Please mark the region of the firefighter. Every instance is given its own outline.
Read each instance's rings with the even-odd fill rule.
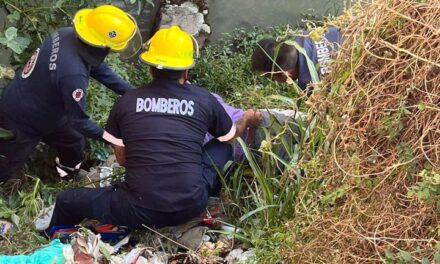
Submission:
[[[121,95],[132,89],[131,85],[124,81],[107,66],[103,61],[110,51],[121,52],[129,46],[136,37],[140,37],[136,22],[131,16],[120,9],[110,5],[103,5],[93,9],[81,9],[74,16],[73,27],[60,28],[51,34],[33,54],[23,68],[17,72],[15,78],[6,88],[0,101],[0,127],[13,132],[13,139],[0,140],[0,184],[17,175],[24,164],[39,142],[42,141],[57,149],[56,168],[60,176],[64,179],[70,179],[76,175],[84,157],[83,151],[85,144],[85,137],[102,140],[117,145],[122,145],[113,136],[91,121],[85,111],[88,82],[90,76],[103,84],[108,88]]]
[[[114,145],[115,154],[119,163],[126,167],[125,181],[112,187],[92,189],[88,188],[79,188],[68,190],[57,195],[54,212],[49,227],[78,224],[85,218],[98,220],[102,223],[127,226],[132,228],[173,226],[182,224],[203,212],[207,205],[208,197],[218,191],[220,183],[217,169],[222,169],[228,160],[232,160],[232,146],[226,143],[241,135],[246,129],[258,127],[261,117],[259,113],[252,110],[246,111],[241,119],[234,123],[214,96],[206,89],[186,82],[188,72],[195,64],[192,37],[177,26],[158,30],[152,38],[147,51],[141,54],[141,60],[149,65],[153,79],[151,83],[127,93],[115,103],[108,119],[107,130],[123,143],[125,147]],[[204,136],[208,132],[215,138],[203,146]]]
[[[312,79],[306,56],[298,51],[296,47],[283,42],[279,42],[272,38],[266,38],[258,41],[258,46],[254,51],[252,55],[252,68],[257,71],[265,73],[270,73],[271,78],[276,81],[285,82],[289,76],[293,81],[298,80],[298,86],[304,90],[308,84],[312,82]],[[319,77],[328,74],[331,70],[328,63],[335,57],[335,53],[338,51],[343,39],[342,35],[338,29],[331,27],[325,33],[319,41],[315,41],[305,35],[309,35],[306,31],[302,36],[298,36],[295,40],[300,47],[303,48],[312,65],[316,67],[316,70]]]

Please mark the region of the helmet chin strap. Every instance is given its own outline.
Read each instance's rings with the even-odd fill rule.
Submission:
[[[104,60],[107,55],[109,54],[110,50],[109,48],[103,48],[93,47],[85,43],[78,38],[79,44],[79,53],[82,59],[88,64],[95,67],[100,65]]]
[[[194,36],[190,34],[191,38],[192,38],[196,48],[196,54],[195,58],[198,59],[199,57],[199,46],[197,41]]]

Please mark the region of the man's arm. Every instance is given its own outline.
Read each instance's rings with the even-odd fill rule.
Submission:
[[[126,164],[125,147],[121,138],[122,138],[120,126],[119,113],[120,109],[119,105],[122,98],[121,96],[114,104],[110,112],[107,122],[106,126],[106,130],[109,131],[110,136],[114,135],[116,138],[117,136],[116,140],[120,140],[120,144],[114,143],[113,142],[113,147],[117,162],[122,166],[125,166]]]
[[[210,94],[213,96],[210,98],[216,98],[212,102],[212,106],[214,121],[208,131],[212,135],[216,137],[219,141],[224,142],[230,142],[237,137],[243,135],[247,128],[257,128],[261,121],[261,113],[250,109],[245,112],[243,110],[234,108],[226,104],[219,96],[215,94]],[[236,121],[234,120],[233,113],[235,110],[239,110],[238,113],[242,116],[235,116]],[[226,133],[226,131],[230,131]]]
[[[125,94],[125,92],[133,89],[133,88],[129,83],[125,81],[121,78],[112,70],[104,63],[101,63],[99,66],[95,67],[91,67],[90,76],[106,86],[107,87],[117,93],[121,95]]]
[[[252,109],[248,109],[244,114],[241,119],[237,120],[233,125],[230,131],[226,135],[216,138],[221,142],[231,143],[231,142],[238,137],[242,136],[247,129],[250,128],[255,129],[253,128],[258,128],[260,124],[262,119],[261,112],[256,111]]]
[[[262,116],[260,112],[250,109],[246,112],[240,108],[236,108],[224,102],[222,98],[218,95],[214,93],[211,93],[224,109],[229,116],[235,124],[237,137],[243,135],[247,128],[258,128],[262,120]]]
[[[117,162],[122,166],[126,166],[126,160],[125,151],[125,147],[117,146],[118,145],[113,145],[113,147]]]
[[[262,120],[262,117],[261,112],[253,110],[254,109],[249,109],[243,114],[242,118],[236,121],[235,123],[236,129],[236,133],[235,138],[240,136],[248,129],[246,128],[250,128],[254,129],[259,127]]]

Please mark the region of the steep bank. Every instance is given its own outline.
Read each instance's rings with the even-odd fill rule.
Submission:
[[[333,23],[341,25],[345,38],[341,53],[334,66],[333,74],[323,81],[309,101],[311,113],[320,116],[321,125],[327,134],[327,150],[323,148],[317,172],[310,172],[308,183],[303,192],[308,191],[311,183],[321,186],[315,189],[309,208],[298,206],[298,217],[289,223],[290,227],[302,226],[302,230],[294,233],[295,245],[286,249],[286,255],[294,263],[332,263],[411,262],[434,263],[439,261],[438,231],[440,182],[439,169],[440,164],[438,128],[440,124],[440,115],[438,105],[440,101],[440,6],[438,1],[382,0],[366,5],[356,7]],[[330,92],[323,88],[331,86]]]

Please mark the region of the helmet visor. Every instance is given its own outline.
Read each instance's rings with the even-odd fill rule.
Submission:
[[[142,41],[142,37],[138,28],[136,28],[136,31],[131,39],[127,44],[127,45],[123,50],[119,52],[120,54],[120,58],[126,60],[128,60],[136,56],[141,49],[142,47],[143,42]]]

